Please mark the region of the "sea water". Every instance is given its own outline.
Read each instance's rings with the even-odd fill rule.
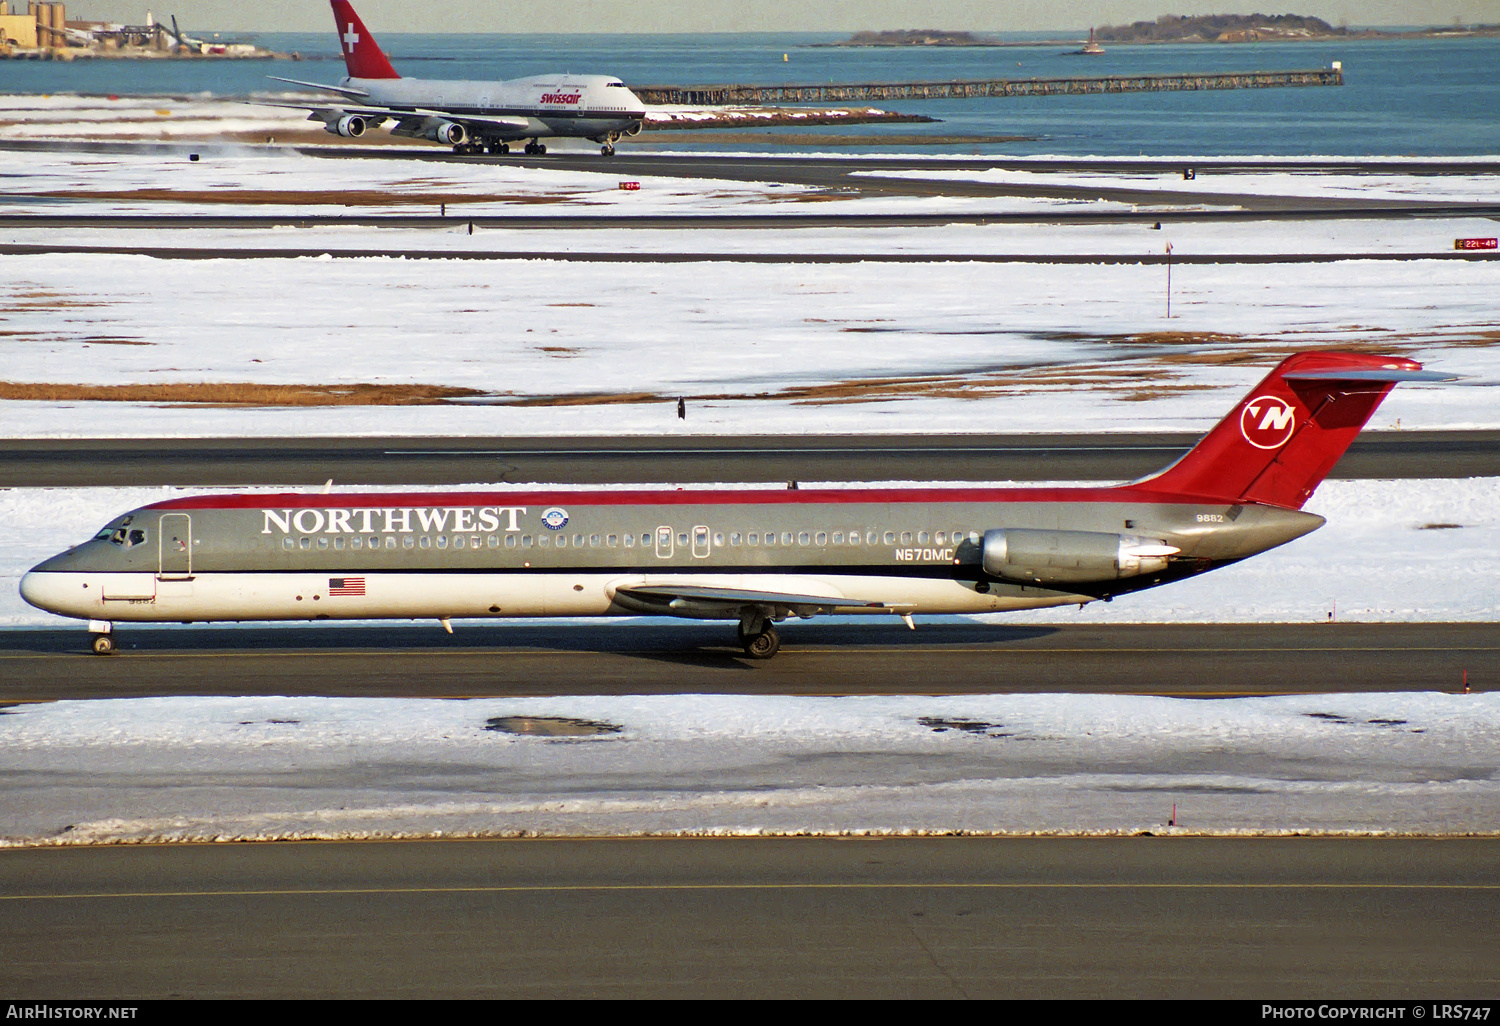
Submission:
[[[1500,38],[1401,39],[1237,44],[1117,45],[1098,57],[1069,55],[1067,46],[845,48],[813,46],[841,36],[803,33],[668,35],[378,35],[400,72],[413,77],[496,79],[564,71],[615,74],[631,84],[840,83],[1295,70],[1343,64],[1344,86],[879,103],[885,109],[937,118],[937,123],[816,129],[820,136],[860,136],[856,153],[919,149],[936,153],[1111,155],[1500,155]],[[254,41],[300,60],[150,60],[0,61],[0,93],[51,94],[266,96],[291,88],[270,80],[271,75],[335,83],[345,72],[331,29],[328,33],[265,33]],[[733,149],[782,150],[784,145],[740,140]],[[673,133],[673,148],[694,148],[691,133]],[[882,132],[906,137],[887,146],[867,144]],[[792,147],[829,149],[826,139]],[[932,145],[912,146],[913,135],[932,139]]]

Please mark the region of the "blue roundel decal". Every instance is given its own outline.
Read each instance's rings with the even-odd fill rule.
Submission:
[[[569,516],[566,510],[558,507],[550,507],[543,513],[541,519],[544,526],[553,531],[561,530],[569,521]]]

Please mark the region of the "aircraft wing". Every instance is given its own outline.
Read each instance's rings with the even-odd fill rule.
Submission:
[[[416,109],[397,109],[352,104],[302,103],[256,100],[254,104],[310,111],[310,120],[335,121],[346,115],[359,116],[375,124],[387,119],[397,121],[397,131],[412,134],[420,133],[434,123],[449,122],[461,125],[473,135],[476,128],[515,132],[525,131],[531,123],[525,117],[455,115],[436,110]]]
[[[884,608],[886,603],[862,599],[800,593],[685,584],[627,585],[616,589],[616,593],[655,600],[668,599],[667,606],[710,604],[737,605],[762,605],[796,607],[813,607],[829,610],[844,608]]]

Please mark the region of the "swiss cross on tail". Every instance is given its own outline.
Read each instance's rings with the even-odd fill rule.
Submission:
[[[1179,497],[1236,503],[1253,501],[1299,509],[1336,464],[1384,398],[1398,382],[1451,380],[1447,375],[1423,371],[1420,364],[1404,358],[1350,353],[1317,352],[1297,354],[1284,360],[1186,456],[1160,474],[1139,483],[1140,488]]]
[[[348,76],[353,79],[395,79],[399,76],[364,25],[348,0],[330,0],[343,50]]]

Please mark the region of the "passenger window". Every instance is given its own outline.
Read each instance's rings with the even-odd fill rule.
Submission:
[[[596,534],[590,535],[589,544],[592,547],[600,547],[600,536]]]
[[[713,544],[717,547],[722,547],[724,544],[724,536],[722,532],[715,532],[713,536]]]
[[[305,551],[310,550],[312,546],[312,540],[308,537],[302,537],[299,541],[299,548]]]
[[[925,531],[920,531],[917,536],[917,542],[920,544],[926,544],[928,540],[928,533]]]
[[[859,531],[851,531],[849,535],[849,544],[853,546],[858,546],[861,542],[861,536]]]
[[[887,531],[884,535],[884,543],[888,545],[890,544],[894,544],[895,540],[895,536],[894,532]]]
[[[834,532],[832,536],[832,541],[834,545],[843,545],[843,532]]]
[[[508,548],[515,548],[517,544],[517,536],[513,534],[507,534],[505,538],[505,546]]]
[[[498,537],[494,535],[487,536],[487,547],[493,549],[498,547],[499,543]]]
[[[556,537],[557,548],[567,548],[567,535],[560,535]]]
[[[810,544],[811,540],[809,532],[799,532],[798,539],[798,544],[802,546],[806,546]]]
[[[879,536],[878,532],[872,530],[867,532],[866,537],[866,543],[872,545],[876,544],[879,540]]]
[[[465,540],[463,536],[457,535],[453,537],[453,547],[456,549],[460,549],[465,547]]]
[[[345,548],[345,540],[342,536],[334,538],[334,549],[340,551]],[[358,536],[352,538],[351,547],[358,548],[361,540]]]
[[[436,537],[436,547],[439,549],[446,549],[448,542],[448,536],[440,535]]]
[[[633,533],[624,535],[624,547],[634,547],[635,543],[635,537]]]
[[[610,534],[607,538],[608,547],[614,548],[618,546],[618,535]]]
[[[742,543],[742,538],[740,533],[736,532],[732,532],[730,535],[730,543],[732,546],[739,547]]]
[[[385,539],[385,548],[388,550],[394,551],[396,547],[396,540],[394,536],[387,536]],[[375,547],[374,544],[375,539],[372,538],[372,548]]]
[[[521,541],[521,546],[524,548],[531,548],[533,543],[533,537],[529,535],[523,535]]]
[[[403,537],[402,542],[403,548],[410,550],[414,548],[415,542],[413,537],[408,535],[408,536]],[[394,542],[394,537],[389,541]]]
[[[781,539],[781,544],[784,546],[789,546],[793,544],[793,536],[791,532],[782,532]]]
[[[815,539],[815,544],[820,547],[827,545],[828,537],[826,532],[817,532]]]
[[[940,546],[946,543],[946,534],[941,531],[935,533],[934,540],[935,544]]]
[[[679,547],[686,547],[688,544],[688,535],[685,533],[679,533],[677,539],[677,543]]]
[[[424,550],[431,549],[431,536],[422,536],[419,543],[419,547]]]
[[[327,537],[319,537],[317,540],[317,548],[321,550],[327,550],[329,547],[329,541]]]
[[[904,545],[909,545],[912,541],[912,535],[910,531],[901,533],[901,543]]]
[[[759,542],[759,534],[753,532],[748,534],[747,543],[750,546],[758,546]]]
[[[583,547],[584,543],[584,536],[580,534],[575,534],[573,537],[573,543],[574,547]]]
[[[296,544],[294,539],[290,537],[284,537],[282,540],[282,546],[284,550],[293,550]]]

